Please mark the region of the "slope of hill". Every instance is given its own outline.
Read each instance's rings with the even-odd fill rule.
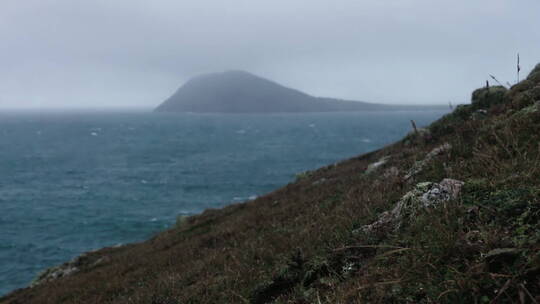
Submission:
[[[34,286],[16,291],[0,299],[2,303],[538,303],[540,296],[540,64],[528,77],[508,90],[502,87],[481,88],[472,94],[472,104],[459,107],[433,124],[388,147],[310,172],[299,174],[297,181],[253,201],[229,206],[219,210],[208,210],[199,215],[179,219],[177,225],[145,242],[91,252],[41,275]]]
[[[443,106],[416,106],[388,105],[314,97],[299,91],[285,87],[273,82],[242,71],[228,71],[228,72],[204,75],[191,79],[174,94],[154,110],[158,112],[210,112],[233,113],[264,113],[287,112],[319,112],[342,111],[391,110],[414,110],[435,108],[439,110]]]

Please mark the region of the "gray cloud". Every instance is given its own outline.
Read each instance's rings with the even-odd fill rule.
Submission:
[[[202,73],[233,69],[243,69],[315,95],[388,103],[459,103],[468,101],[470,91],[483,83],[490,73],[504,81],[515,81],[515,55],[520,52],[525,73],[540,60],[540,3],[536,0],[456,0],[452,1],[406,0],[363,1],[359,0],[259,0],[185,0],[181,1],[103,0],[3,0],[0,9],[0,107],[52,107],[153,106],[159,103],[190,77]]]

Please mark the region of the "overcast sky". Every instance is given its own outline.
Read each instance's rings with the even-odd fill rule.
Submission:
[[[540,1],[532,0],[204,0],[0,0],[0,108],[26,107],[41,108],[66,106],[75,107],[156,106],[192,76],[204,73],[235,69],[242,69],[314,95],[386,103],[467,103],[471,90],[482,85],[491,73],[502,81],[516,82],[515,58],[518,51],[521,55],[524,76],[540,59]]]

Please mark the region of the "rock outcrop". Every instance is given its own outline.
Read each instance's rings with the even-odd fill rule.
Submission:
[[[508,90],[502,86],[495,86],[491,87],[487,87],[478,89],[473,92],[471,101],[472,105],[476,108],[486,108],[492,105],[501,103],[504,101],[504,97]]]
[[[32,282],[30,287],[34,287],[44,283],[53,281],[60,278],[70,276],[77,273],[83,269],[92,268],[106,261],[107,257],[92,255],[93,252],[87,252],[77,257],[72,260],[61,265],[49,268],[40,273]]]
[[[458,198],[464,182],[457,180],[447,178],[442,180],[440,183],[424,182],[417,184],[414,189],[406,193],[396,204],[392,210],[383,212],[376,221],[357,230],[355,232],[362,232],[368,234],[375,234],[392,231],[400,228],[404,222],[417,215],[420,210],[437,206],[444,202]]]
[[[404,180],[409,180],[422,171],[436,156],[440,155],[448,151],[453,147],[448,143],[444,143],[444,144],[435,148],[427,154],[423,160],[419,161],[416,162],[413,166],[407,173],[404,178],[406,179]]]

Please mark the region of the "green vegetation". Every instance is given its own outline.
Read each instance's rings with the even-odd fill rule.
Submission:
[[[461,106],[432,125],[422,134],[410,134],[404,140],[382,149],[298,176],[295,182],[253,201],[180,219],[176,226],[145,242],[116,248],[107,248],[88,254],[89,259],[78,260],[76,273],[17,291],[1,299],[0,303],[295,303],[536,303],[540,301],[540,105],[540,79],[535,78],[539,65],[528,79],[507,90],[501,87],[484,88],[473,92],[473,104]],[[407,212],[397,226],[395,218],[400,212],[396,205],[407,193],[416,197],[414,213]],[[445,179],[464,182],[453,193],[434,186]],[[442,195],[435,205],[431,196]]]

